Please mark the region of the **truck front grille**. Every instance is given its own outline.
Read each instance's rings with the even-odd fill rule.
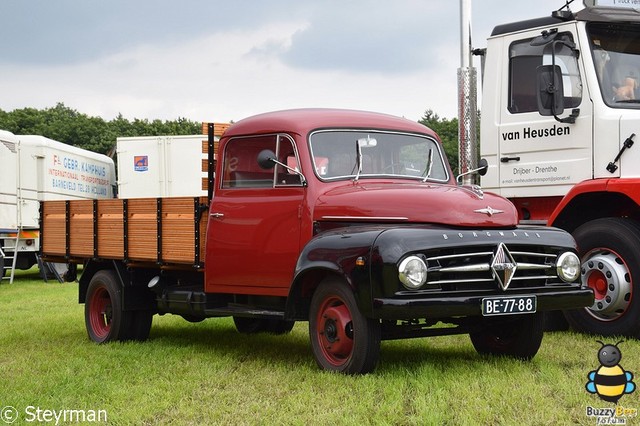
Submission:
[[[550,282],[558,282],[555,262],[557,258],[556,254],[516,249],[510,249],[502,244],[497,247],[481,247],[472,252],[468,251],[461,252],[454,250],[450,250],[426,257],[428,269],[428,286],[437,286],[445,290],[455,291],[464,290],[476,290],[486,288],[494,288],[501,286],[511,288],[519,288],[543,286]]]

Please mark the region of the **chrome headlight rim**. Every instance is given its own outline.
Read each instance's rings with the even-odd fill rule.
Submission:
[[[580,277],[581,271],[581,265],[579,257],[575,253],[571,252],[563,252],[558,258],[556,264],[556,271],[559,278],[565,282],[569,283],[573,283]]]
[[[427,265],[422,257],[414,255],[410,255],[403,259],[398,266],[398,276],[400,281],[404,287],[410,290],[416,290],[422,287],[427,281]]]

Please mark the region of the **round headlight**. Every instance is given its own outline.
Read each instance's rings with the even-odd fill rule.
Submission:
[[[420,257],[414,256],[409,256],[402,261],[399,266],[399,279],[407,289],[417,289],[425,283],[427,279],[427,267],[424,261]]]
[[[580,261],[577,255],[571,252],[566,252],[561,254],[558,258],[556,266],[558,275],[563,281],[568,282],[572,282],[576,280],[580,275],[581,267]]]

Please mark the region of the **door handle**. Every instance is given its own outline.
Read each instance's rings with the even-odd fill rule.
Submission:
[[[502,163],[506,163],[512,161],[520,161],[520,156],[517,156],[513,157],[501,157],[500,160]]]
[[[224,218],[224,214],[222,213],[217,212],[213,212],[208,216],[215,218]]]

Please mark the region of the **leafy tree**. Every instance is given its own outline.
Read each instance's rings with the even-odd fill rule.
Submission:
[[[436,132],[440,138],[442,143],[448,160],[455,176],[459,173],[458,148],[458,118],[449,119],[443,118],[429,108],[418,122],[430,128]],[[477,132],[479,132],[480,128],[480,114],[478,114]],[[480,152],[479,147],[479,137],[477,142],[477,152]]]
[[[30,134],[41,135],[64,143],[104,154],[108,154],[115,147],[117,136],[147,136],[200,134],[202,124],[182,118],[172,121],[137,119],[129,121],[120,114],[110,122],[98,117],[88,116],[66,106],[62,103],[58,103],[55,107],[40,110],[32,108],[24,108],[6,112],[0,109],[0,129],[7,130],[15,134]]]
[[[455,175],[458,173],[458,119],[456,118],[450,119],[440,118],[440,116],[429,108],[418,122],[430,128],[436,132],[440,138],[442,143],[448,160]]]

